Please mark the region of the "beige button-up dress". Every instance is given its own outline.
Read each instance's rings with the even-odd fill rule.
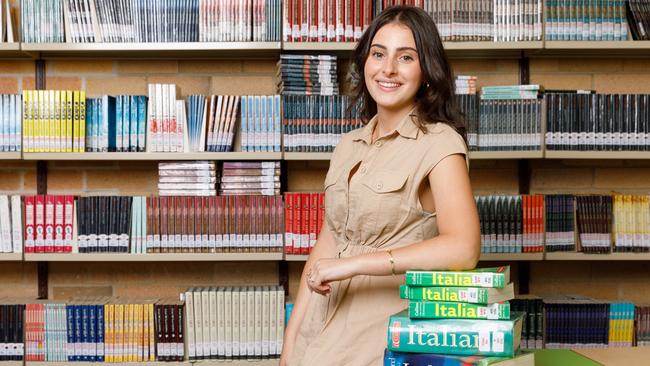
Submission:
[[[326,220],[335,237],[338,253],[341,258],[401,247],[438,235],[435,214],[423,211],[418,196],[418,187],[441,159],[452,154],[464,154],[467,161],[467,149],[462,137],[451,127],[444,123],[424,124],[429,132],[423,133],[412,120],[417,117],[412,112],[403,119],[393,133],[372,143],[371,138],[376,122],[376,116],[364,127],[344,135],[333,154],[324,185]],[[383,352],[387,344],[388,319],[390,315],[406,308],[407,302],[399,298],[398,286],[404,282],[404,276],[368,276],[362,275],[343,281],[332,283],[332,292],[326,296],[311,293],[304,320],[299,329],[293,354],[288,360],[290,366],[346,365],[357,366],[382,365]],[[350,177],[351,170],[358,165],[358,170]],[[387,267],[389,258],[386,254]]]

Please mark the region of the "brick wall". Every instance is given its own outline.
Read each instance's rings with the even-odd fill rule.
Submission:
[[[193,94],[273,94],[275,90],[275,60],[240,61],[236,60],[59,60],[47,62],[47,88],[85,88],[89,96],[124,93],[146,94],[146,84],[152,82],[176,83],[181,97]],[[50,263],[50,298],[65,298],[76,294],[129,296],[134,295],[171,296],[191,286],[259,283],[274,285],[277,281],[277,263]],[[604,298],[650,301],[650,285],[646,280],[650,272],[646,263],[612,262],[531,262],[530,291],[541,295],[557,293],[577,293]],[[643,161],[545,160],[531,160],[531,193],[609,193],[614,192],[647,193],[650,187],[650,162]],[[600,92],[650,93],[650,61],[643,59],[604,59],[530,58],[531,82],[541,84],[547,88],[594,89]],[[120,194],[131,195],[148,194],[156,191],[157,162],[48,162],[48,191],[54,194]],[[475,194],[516,194],[518,190],[517,161],[471,161],[470,177]],[[455,73],[477,75],[479,86],[516,84],[518,80],[518,63],[516,59],[472,59],[466,60],[452,59]],[[31,297],[36,294],[36,266],[32,263],[3,263],[0,267],[0,297],[15,293]],[[35,162],[0,162],[0,193],[35,194]],[[290,191],[320,191],[329,162],[288,162],[287,180]],[[14,93],[34,86],[34,66],[32,61],[0,61],[0,93]],[[290,277],[290,292],[295,294],[303,263],[291,263],[289,267]],[[342,61],[340,74],[344,74],[346,62]],[[512,271],[516,274],[518,266],[514,262]]]

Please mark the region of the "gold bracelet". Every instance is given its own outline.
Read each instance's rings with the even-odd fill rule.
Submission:
[[[391,272],[392,276],[394,276],[396,275],[395,270],[395,262],[393,257],[392,252],[391,250],[386,250],[389,256],[389,260],[391,265]]]

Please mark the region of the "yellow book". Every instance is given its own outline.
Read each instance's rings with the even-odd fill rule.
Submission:
[[[73,133],[72,131],[73,139],[73,152],[81,152],[80,147],[80,100],[81,96],[80,95],[80,91],[76,90],[73,93]]]
[[[65,141],[65,152],[73,152],[72,144],[73,134],[73,95],[72,91],[65,91],[65,108],[66,112],[65,119],[66,130],[65,135],[66,136]]]
[[[45,117],[44,96],[45,94],[43,90],[38,90],[37,93],[37,127],[35,130],[37,151],[40,152],[44,152],[46,144],[45,143],[45,137],[44,121]]]
[[[149,321],[149,361],[155,361],[156,357],[155,356],[155,340],[154,317],[154,303],[149,303],[151,304],[147,304]]]
[[[117,316],[116,344],[114,356],[114,362],[123,362],[124,337],[124,304],[116,304]]]
[[[80,104],[79,111],[80,109],[79,126],[79,149],[81,152],[85,152],[86,138],[86,92],[82,90],[78,93],[80,93]]]
[[[111,348],[112,334],[111,323],[112,319],[112,315],[110,307],[110,304],[104,304],[104,362],[112,362],[110,350]]]
[[[48,90],[41,91],[43,96],[42,109],[42,133],[43,151],[47,152],[51,151],[51,146],[50,139],[51,141],[50,120],[50,111],[51,107],[50,98],[50,94]]]
[[[61,91],[53,91],[54,100],[53,105],[53,120],[52,120],[54,127],[55,145],[55,149],[54,151],[58,152],[62,152],[61,145],[62,147],[61,122],[61,107],[60,103]]]
[[[55,94],[58,93],[53,90],[46,90],[47,100],[47,125],[48,135],[47,139],[48,145],[47,150],[52,152],[56,152],[57,150],[58,139],[56,131],[55,109],[56,103]]]
[[[136,356],[135,361],[139,362],[143,362],[144,360],[143,354],[144,350],[143,331],[143,308],[144,308],[143,304],[136,304]]]
[[[33,134],[32,129],[33,127],[31,118],[31,114],[32,90],[23,90],[23,123],[22,144],[24,152],[32,152],[32,136]]]
[[[128,341],[129,346],[127,355],[128,355],[127,362],[135,362],[135,355],[137,346],[136,341],[135,332],[136,334],[136,327],[135,308],[135,304],[129,304],[129,343]]]
[[[142,304],[142,316],[143,320],[142,324],[143,326],[142,341],[142,348],[143,346],[142,355],[142,361],[148,361],[149,359],[148,349],[149,339],[149,328],[148,324],[149,320],[148,317],[147,304]]]
[[[616,194],[613,197],[613,207],[612,211],[613,217],[612,230],[612,234],[615,240],[616,247],[619,247],[621,244],[620,231],[621,225],[620,221],[621,201],[620,195]]]
[[[634,197],[635,217],[634,244],[635,248],[641,248],[643,245],[643,234],[644,226],[643,228],[644,220],[642,215],[643,211],[642,203],[643,205],[643,200],[642,196],[636,195]]]

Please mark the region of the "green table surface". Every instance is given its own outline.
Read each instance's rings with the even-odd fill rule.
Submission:
[[[535,366],[600,366],[601,364],[593,361],[570,350],[558,349],[544,349],[535,351]]]

